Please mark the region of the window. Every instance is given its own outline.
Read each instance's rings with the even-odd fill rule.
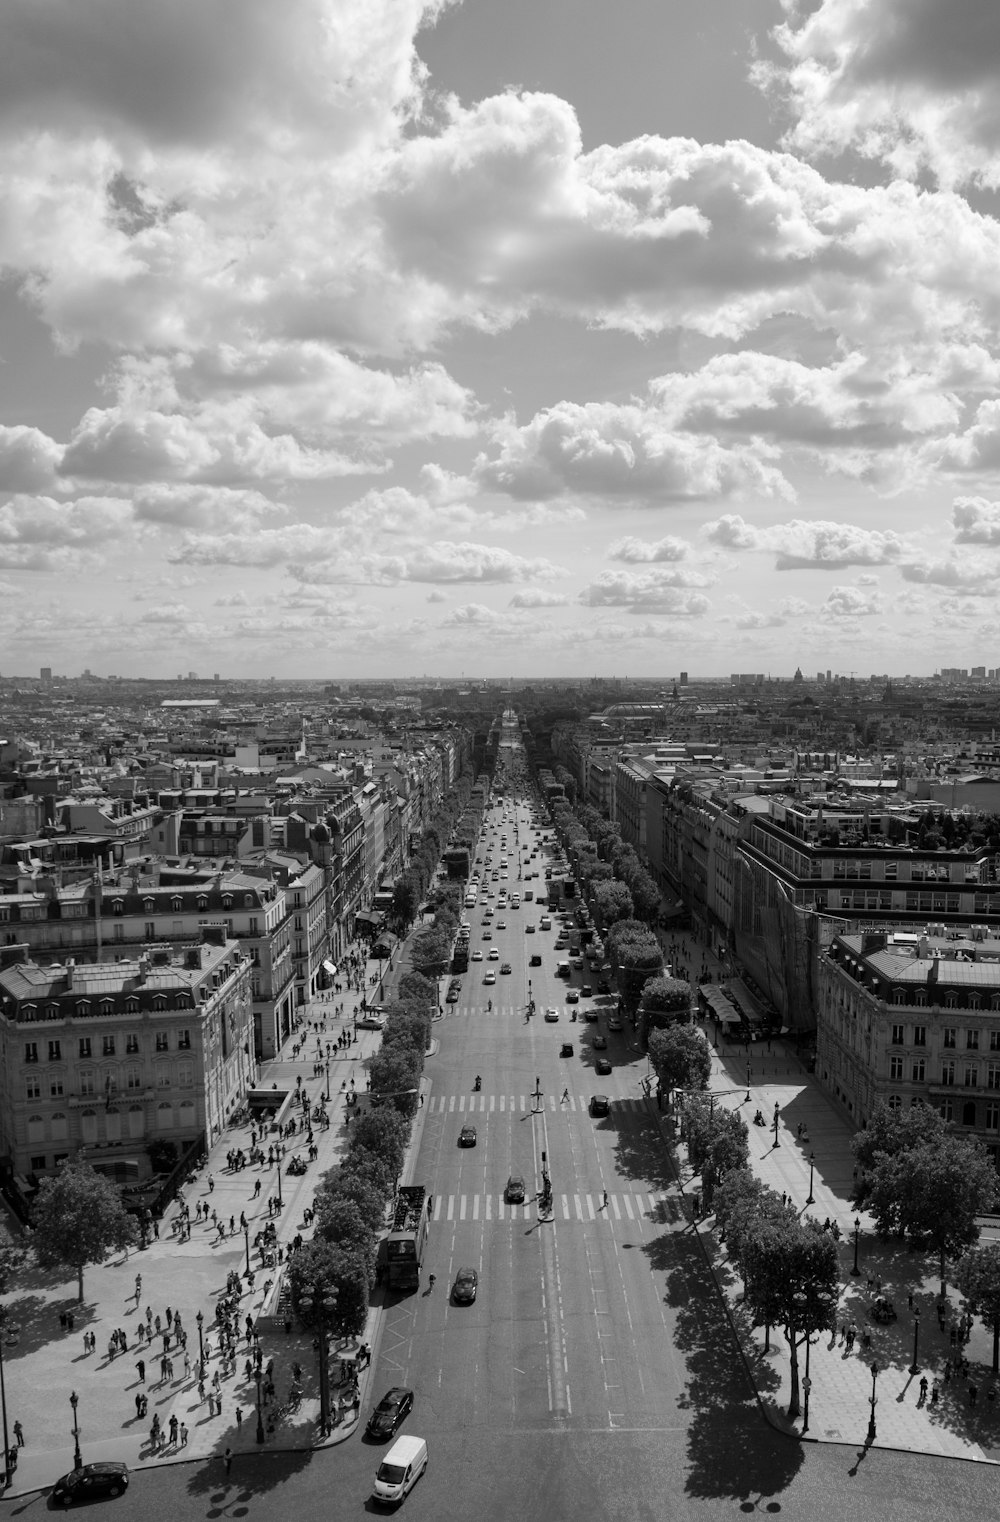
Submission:
[[[912,1082],[925,1082],[925,1072],[926,1064],[923,1058],[914,1060],[912,1072]]]
[[[31,1170],[37,1173],[44,1172],[47,1166],[47,1160],[45,1154],[42,1155],[32,1156],[30,1160],[30,1166]]]
[[[160,1031],[156,1033],[155,1044],[155,1050],[158,1052],[163,1052],[168,1050],[168,1033],[164,1031]]]
[[[957,1032],[955,1028],[945,1027],[942,1032],[942,1044],[945,1049],[954,1049],[956,1045]]]
[[[890,1070],[889,1075],[891,1080],[896,1081],[902,1081],[904,1076],[904,1060],[902,1056],[895,1055],[890,1058]]]
[[[155,940],[155,922],[151,921],[146,921],[144,924],[144,938],[147,940]]]
[[[29,1100],[38,1100],[41,1096],[41,1085],[38,1076],[30,1076],[26,1082],[26,1086],[25,1097]]]
[[[1000,1064],[994,1063],[988,1063],[986,1070],[986,1086],[990,1089],[1000,1089]]]
[[[189,1061],[183,1061],[178,1064],[177,1071],[178,1086],[185,1087],[193,1086],[194,1078],[193,1064]]]
[[[973,1127],[976,1125],[976,1106],[974,1102],[967,1102],[963,1104],[962,1115],[962,1125]]]
[[[964,1086],[969,1087],[978,1087],[978,1067],[975,1065],[967,1065],[964,1070]]]
[[[173,897],[171,900],[171,908],[173,912],[178,913],[182,911],[183,907],[183,903],[181,897]]]
[[[105,1034],[102,1039],[102,1055],[106,1057],[110,1057],[115,1055],[115,1036],[112,1034]]]
[[[894,1045],[900,1045],[904,1044],[904,1028],[902,1024],[897,1025],[895,1023],[892,1027],[891,1042]]]
[[[250,916],[248,923],[248,935],[259,935],[259,918],[256,916]]]
[[[55,1062],[61,1061],[61,1042],[57,1039],[50,1039],[48,1043],[48,1061]]]
[[[990,1030],[989,1035],[989,1050],[992,1052],[1000,1051],[1000,1030]]]
[[[953,1119],[953,1103],[950,1099],[941,1101],[938,1105],[938,1111],[941,1116],[946,1122],[951,1123]]]
[[[25,1063],[38,1063],[38,1057],[37,1042],[27,1042],[25,1045],[25,1054],[24,1059]]]
[[[915,1026],[913,1032],[913,1044],[916,1046],[922,1046],[926,1045],[926,1027],[922,1026]]]
[[[122,915],[124,912],[124,902],[120,899],[115,899],[112,904],[112,913],[115,915]]]
[[[133,1055],[138,1054],[139,1050],[139,1040],[137,1034],[133,1033],[126,1034],[126,1055]]]
[[[190,1030],[184,1029],[178,1032],[178,1039],[177,1044],[179,1050],[189,1050],[191,1046]]]
[[[79,1037],[79,1052],[78,1054],[80,1059],[89,1059],[92,1055],[92,1043],[90,1037]]]
[[[941,1082],[943,1086],[950,1086],[955,1084],[955,1062],[952,1060],[947,1060],[942,1063]]]
[[[81,1095],[94,1095],[96,1092],[96,1081],[94,1071],[89,1069],[80,1071],[79,1078],[79,1091]]]
[[[979,1046],[979,1029],[968,1029],[966,1033],[966,1046],[967,1050],[978,1050]]]
[[[55,1098],[61,1097],[64,1091],[63,1080],[60,1078],[54,1078],[50,1081],[49,1090],[50,1097]]]
[[[127,1090],[135,1091],[141,1089],[143,1086],[140,1066],[136,1064],[127,1064],[125,1070],[125,1086]]]
[[[171,1071],[169,1065],[160,1063],[156,1066],[156,1087],[163,1089],[171,1087]]]
[[[1000,1105],[995,1101],[991,1101],[985,1105],[985,1130],[995,1132],[1000,1130]]]
[[[902,1109],[902,1098],[897,1094],[893,1094],[888,1096],[887,1104],[890,1111],[897,1112]]]

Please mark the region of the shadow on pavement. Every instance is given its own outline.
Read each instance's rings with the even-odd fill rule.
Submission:
[[[666,1190],[675,1183],[675,1173],[659,1133],[644,1121],[637,1128],[624,1123],[619,1126],[615,1153],[617,1171],[623,1178],[642,1179],[651,1190]],[[615,1106],[612,1101],[611,1120],[615,1121]]]
[[[304,1471],[317,1455],[312,1451],[275,1451],[264,1448],[258,1451],[235,1453],[230,1476],[226,1476],[222,1454],[224,1450],[203,1460],[189,1473],[187,1487],[191,1498],[208,1498],[214,1503],[207,1515],[241,1515],[252,1498],[276,1489]]]

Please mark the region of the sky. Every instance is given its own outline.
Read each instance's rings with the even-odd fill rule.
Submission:
[[[284,0],[0,0],[0,673],[319,677],[725,676],[732,672],[929,674],[943,666],[1000,665],[1000,8],[964,0]]]

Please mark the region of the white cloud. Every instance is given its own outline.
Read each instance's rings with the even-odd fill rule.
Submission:
[[[652,542],[639,539],[633,536],[627,536],[612,543],[607,550],[608,558],[629,563],[641,563],[674,562],[682,560],[688,555],[690,547],[686,541],[673,536],[668,536]]]
[[[985,499],[981,497],[959,497],[953,502],[952,514],[956,543],[1000,544],[1000,502]]]
[[[526,609],[550,607],[560,607],[569,605],[571,598],[566,594],[539,588],[527,588],[515,593],[510,600],[509,606],[520,609]]]
[[[710,609],[708,598],[697,591],[691,590],[692,585],[705,585],[704,579],[679,571],[654,571],[634,572],[607,570],[598,575],[580,595],[580,601],[589,606],[623,606],[642,613],[655,612],[673,616],[701,617]]]
[[[32,492],[52,490],[56,484],[56,470],[62,450],[56,442],[36,428],[24,425],[0,426],[0,492]]]
[[[121,498],[83,497],[71,502],[61,502],[48,497],[17,495],[0,507],[0,565],[6,569],[67,570],[73,566],[105,558],[109,544],[120,545],[130,539],[134,528],[131,504]]]
[[[859,588],[845,585],[833,588],[818,611],[818,616],[824,620],[856,619],[862,617],[869,617],[883,612],[883,608],[878,598]]]
[[[286,507],[256,491],[194,485],[160,483],[141,487],[134,493],[133,502],[137,520],[172,528],[195,528],[210,532],[229,532],[254,525],[262,518],[285,515]]]
[[[292,564],[289,568],[292,575],[303,582],[344,581],[389,585],[401,582],[434,583],[462,583],[475,582],[499,584],[558,577],[566,574],[563,569],[542,558],[528,559],[497,547],[471,542],[451,542],[442,540],[416,549],[406,554],[390,555],[368,554],[325,564]]]
[[[889,164],[896,174],[912,176],[927,168],[946,186],[975,181],[994,186],[1000,184],[1000,85],[995,64],[1000,50],[1000,12],[979,0],[822,0],[810,6],[782,0],[789,20],[775,34],[786,58],[784,64],[760,67],[757,78],[780,93],[797,118],[786,139],[792,149],[815,154],[842,151],[848,147]]]
[[[980,557],[966,564],[953,554],[947,560],[935,560],[928,558],[904,564],[899,569],[904,580],[918,584],[948,587],[957,589],[967,596],[993,596],[1000,590],[1000,563],[984,563]]]
[[[795,520],[761,529],[753,527],[737,515],[726,515],[705,525],[704,534],[712,542],[735,550],[752,550],[775,554],[777,570],[817,569],[836,570],[852,564],[882,564],[897,561],[904,551],[904,541],[894,532],[864,529],[856,525],[821,521]]]

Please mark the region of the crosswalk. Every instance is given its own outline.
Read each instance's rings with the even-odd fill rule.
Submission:
[[[540,1098],[535,1094],[488,1094],[484,1092],[455,1095],[431,1095],[426,1104],[426,1112],[431,1115],[527,1114],[542,1109],[550,1113],[562,1111],[588,1111],[591,1098],[591,1093],[573,1093],[564,1088],[552,1093],[542,1093]],[[615,1114],[634,1113],[644,1115],[649,1113],[648,1103],[643,1096],[620,1098],[608,1096]]]
[[[492,1011],[488,1007],[488,998],[484,998],[482,1004],[445,1003],[443,1019],[464,1018],[470,1016],[486,1016],[492,1018],[508,1018],[514,1015],[523,1020],[526,1012],[527,1000],[517,1004],[500,1004],[494,1001]]]
[[[555,1221],[583,1223],[594,1221],[661,1225],[679,1218],[680,1206],[677,1199],[661,1191],[630,1191],[609,1193],[606,1198],[602,1193],[554,1193],[552,1215]],[[538,1219],[538,1199],[530,1198],[523,1204],[509,1204],[502,1194],[474,1193],[438,1195],[434,1197],[431,1218],[434,1222],[514,1222]]]

